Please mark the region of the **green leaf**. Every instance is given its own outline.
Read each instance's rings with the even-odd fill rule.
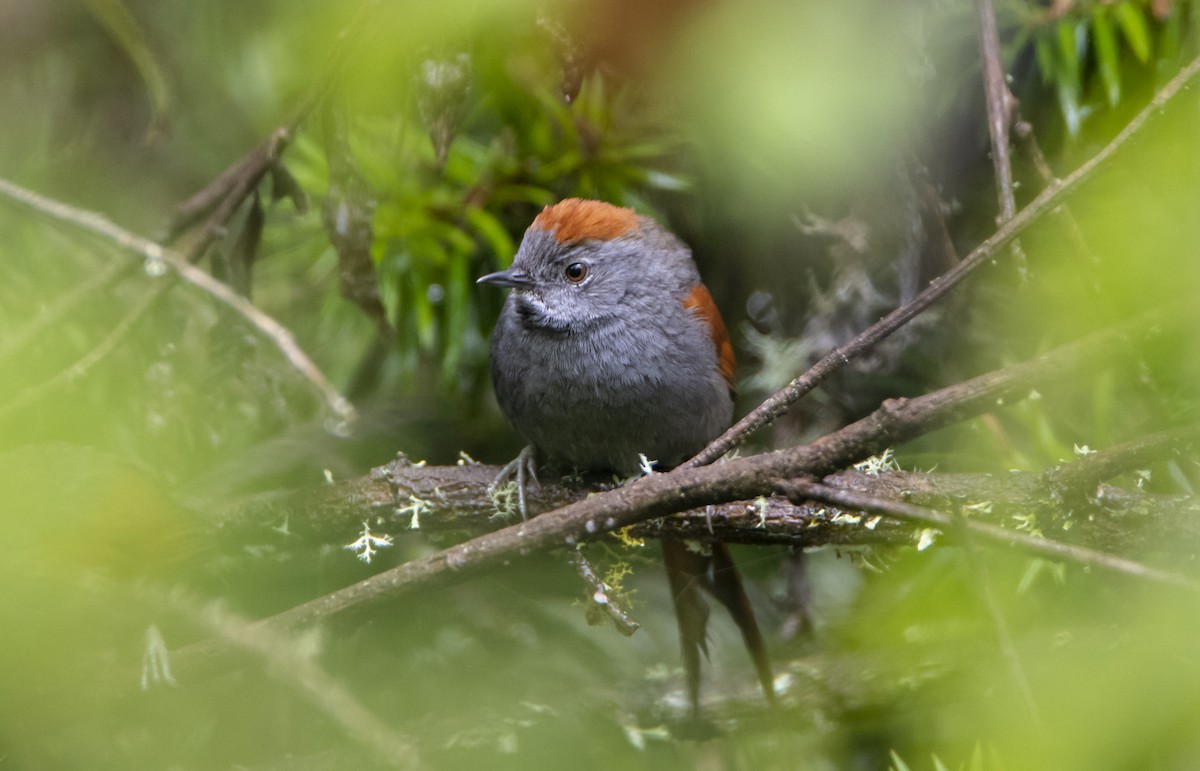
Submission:
[[[495,264],[502,265],[510,264],[515,252],[514,243],[506,228],[489,212],[483,209],[469,207],[464,211],[464,216],[467,223],[484,241],[495,256]]]
[[[146,88],[152,109],[152,124],[148,132],[153,134],[165,128],[171,104],[171,95],[163,69],[151,48],[145,34],[130,10],[121,0],[85,0],[85,4],[94,18],[101,23],[134,65]]]
[[[1128,0],[1114,6],[1114,12],[1125,38],[1138,60],[1144,65],[1150,60],[1151,52],[1150,32],[1144,15],[1140,8]]]
[[[1051,34],[1047,30],[1038,34],[1035,39],[1035,52],[1039,70],[1042,76],[1042,83],[1048,85],[1055,82],[1058,69],[1055,51],[1055,42]]]
[[[1184,32],[1183,13],[1176,12],[1169,15],[1162,23],[1162,31],[1159,38],[1158,62],[1160,69],[1168,63],[1178,61],[1182,47]]]
[[[1119,55],[1116,36],[1107,6],[1099,6],[1092,18],[1093,34],[1098,72],[1103,83],[1110,107],[1117,105],[1120,99],[1120,84]]]
[[[974,748],[968,767],[968,771],[984,771],[984,762],[983,751],[981,745],[977,743]]]
[[[1057,46],[1058,66],[1055,79],[1057,96],[1067,129],[1071,137],[1078,134],[1082,118],[1080,106],[1080,39],[1086,40],[1086,36],[1082,34],[1082,22],[1068,22],[1064,21],[1057,26]]]
[[[456,224],[436,220],[432,220],[429,225],[430,232],[444,244],[446,248],[438,264],[444,265],[449,258],[456,254],[464,254],[472,252],[476,246],[472,237]]]
[[[410,307],[414,314],[418,344],[423,351],[431,351],[435,350],[437,328],[433,308],[429,300],[428,289],[428,282],[421,280],[414,280],[410,288]]]
[[[498,189],[491,199],[497,205],[517,202],[528,203],[538,207],[543,207],[551,204],[558,200],[558,196],[552,191],[544,187],[533,185],[511,184]]]
[[[1071,80],[1078,84],[1080,75],[1080,39],[1086,40],[1086,35],[1080,36],[1082,22],[1072,22],[1064,20],[1057,25],[1057,49],[1059,68],[1059,80]]]
[[[889,752],[892,763],[892,768],[896,771],[912,771],[894,749]]]
[[[445,322],[444,348],[442,364],[442,374],[446,382],[453,382],[461,360],[468,324],[468,288],[470,283],[468,254],[458,254],[451,260],[444,289],[445,293],[443,303]]]

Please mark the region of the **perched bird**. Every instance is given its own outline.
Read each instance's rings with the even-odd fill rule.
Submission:
[[[503,412],[530,445],[507,469],[516,473],[523,515],[527,473],[536,469],[535,457],[562,462],[583,470],[634,474],[644,457],[668,469],[692,456],[731,425],[734,399],[734,355],[724,323],[693,262],[689,248],[658,224],[627,209],[596,201],[569,199],[545,208],[528,228],[511,268],[481,277],[477,282],[511,288],[491,337],[491,370],[496,398]],[[704,588],[726,606],[740,628],[768,699],[773,699],[770,668],[754,615],[726,546],[715,542],[706,554],[690,549],[681,541],[663,539],[664,555],[676,607],[692,706],[698,710],[700,653],[705,651],[707,608],[698,591]]]

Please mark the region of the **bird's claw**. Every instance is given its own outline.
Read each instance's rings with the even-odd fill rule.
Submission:
[[[526,498],[526,488],[529,480],[540,487],[540,483],[537,476],[536,449],[533,445],[528,445],[511,461],[502,468],[492,483],[490,488],[493,492],[504,483],[515,477],[518,499],[518,508],[523,520],[529,519]]]

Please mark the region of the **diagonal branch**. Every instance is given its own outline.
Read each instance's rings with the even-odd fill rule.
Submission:
[[[263,660],[267,672],[310,703],[350,737],[372,752],[388,768],[417,769],[423,767],[415,742],[410,736],[400,732],[362,703],[346,685],[323,669],[301,641],[276,635],[213,603],[205,603],[176,587],[168,592],[149,587],[135,588],[136,595],[148,604],[185,615],[189,620],[232,647],[249,653]]]
[[[1047,558],[1097,566],[1117,573],[1200,592],[1200,585],[1174,574],[1114,555],[1083,547],[1033,536],[984,523],[960,518],[938,511],[895,501],[843,490],[816,482],[804,480],[790,480],[780,484],[779,490],[793,500],[815,500],[847,508],[880,514],[905,521],[925,525],[930,525],[949,532],[960,526],[973,535],[978,535],[992,542],[1018,547],[1030,553]]]
[[[1045,475],[1046,482],[1052,493],[1059,500],[1074,500],[1094,494],[1100,483],[1105,480],[1177,453],[1186,448],[1195,445],[1200,439],[1200,425],[1194,424],[1148,435],[1093,454],[1087,455],[1072,463],[1063,465],[1048,471]]]
[[[981,265],[994,259],[1002,248],[1033,223],[1060,204],[1067,195],[1105,163],[1193,80],[1200,71],[1200,58],[1196,58],[1185,67],[1160,90],[1146,107],[1107,145],[1068,176],[1049,185],[1027,206],[1001,225],[995,233],[974,250],[956,266],[931,282],[929,286],[909,303],[893,311],[847,343],[834,349],[803,374],[763,402],[693,458],[678,467],[674,473],[712,463],[744,441],[748,435],[771,423],[793,404],[852,359],[861,355],[932,305]]]
[[[979,27],[980,47],[983,66],[985,97],[992,157],[1000,209],[998,221],[1002,223],[1012,219],[1016,211],[1009,143],[1009,129],[1012,123],[1014,99],[1007,86],[1002,61],[994,6],[991,0],[976,0],[975,6]]]
[[[8,335],[0,345],[0,364],[26,348],[46,330],[64,318],[88,298],[95,296],[113,284],[123,279],[136,269],[136,265],[129,263],[114,263],[108,265],[101,271],[58,298],[20,329]]]
[[[122,320],[112,328],[102,341],[81,358],[58,372],[48,380],[25,389],[14,398],[0,406],[0,421],[27,407],[42,398],[51,394],[58,388],[66,386],[80,379],[115,350],[121,341],[165,294],[155,286],[150,288],[135,304],[128,308]]]
[[[0,194],[10,202],[59,222],[69,224],[106,239],[143,258],[149,266],[162,266],[173,270],[181,279],[206,292],[240,316],[266,338],[272,341],[290,365],[306,379],[323,397],[328,408],[342,420],[352,420],[355,412],[349,401],[338,392],[308,355],[301,349],[290,332],[285,327],[224,284],[202,270],[192,265],[180,254],[159,244],[127,231],[100,214],[74,207],[38,194],[4,179],[0,179]]]
[[[752,499],[775,494],[786,481],[830,473],[901,442],[1023,398],[1034,387],[1064,381],[1083,366],[1128,345],[1138,345],[1184,324],[1182,319],[1164,319],[1162,314],[1148,314],[1138,320],[1066,345],[1039,358],[984,375],[920,397],[885,402],[875,413],[811,443],[782,451],[663,474],[655,474],[500,530],[396,567],[365,580],[258,622],[273,629],[295,628],[341,612],[363,608],[375,602],[436,581],[459,580],[497,566],[523,553],[577,544],[628,525],[709,504]],[[1100,560],[1098,553],[1073,547],[1056,548],[1038,540],[1035,549],[1051,549],[1056,558],[1081,561],[1145,577],[1168,580],[1160,571],[1130,569],[1122,559]],[[211,651],[204,645],[179,652],[184,660],[203,660]],[[1008,531],[1002,531],[1007,543],[1025,543],[1010,538]],[[1186,583],[1172,577],[1172,583]]]

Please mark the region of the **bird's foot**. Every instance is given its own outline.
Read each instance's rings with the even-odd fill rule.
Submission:
[[[528,512],[526,494],[526,489],[530,479],[536,485],[541,486],[537,477],[536,448],[532,445],[527,445],[516,457],[502,468],[490,486],[489,491],[493,493],[503,485],[511,480],[515,480],[518,499],[518,509],[523,520],[528,519]]]

